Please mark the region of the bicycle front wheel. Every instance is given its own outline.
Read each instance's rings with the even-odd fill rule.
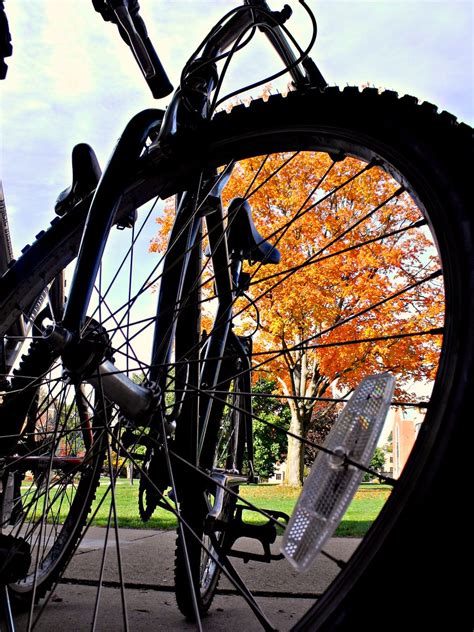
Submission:
[[[246,529],[233,511],[212,530],[204,510],[189,518],[190,504],[168,502],[183,528],[180,606],[187,616],[202,616],[213,599],[225,611],[228,597],[242,596],[249,609],[248,628],[332,630],[361,627],[366,608],[364,598],[382,576],[385,590],[402,597],[411,620],[426,624],[431,603],[448,601],[450,622],[454,605],[459,604],[456,584],[441,583],[440,566],[456,577],[452,552],[439,548],[439,529],[448,537],[454,530],[448,511],[439,516],[439,504],[454,509],[461,493],[450,483],[462,447],[467,393],[473,377],[473,222],[468,210],[468,165],[472,164],[472,131],[426,104],[369,89],[326,90],[272,97],[216,116],[197,137],[182,138],[186,159],[179,160],[180,182],[200,183],[219,172],[225,174],[222,198],[225,214],[236,198],[249,204],[257,231],[236,246],[249,262],[235,301],[232,321],[234,335],[253,338],[252,383],[237,388],[243,401],[252,401],[254,434],[260,433],[273,456],[269,467],[262,448],[250,464],[247,452],[238,467],[243,475],[259,471],[269,476],[277,461],[287,464],[277,472],[287,485],[271,496],[284,500],[298,490],[317,449],[351,392],[366,375],[388,371],[397,379],[393,411],[393,458],[398,457],[397,433],[407,421],[415,445],[404,467],[401,458],[394,465],[395,490],[347,564],[337,558],[330,586],[321,575],[321,557],[310,572],[297,578],[285,561],[263,556],[268,563],[255,570],[260,542],[279,545],[281,531],[265,527],[266,515]],[[159,234],[151,241],[146,218],[156,219],[152,210],[127,231],[110,236],[88,315],[100,326],[117,370],[146,385],[150,375],[163,371],[162,416],[168,424],[169,443],[112,409],[103,401],[105,433],[114,437],[121,457],[127,456],[154,490],[145,512],[151,516],[170,483],[170,472],[150,458],[150,468],[136,447],[152,447],[190,497],[213,509],[212,474],[228,465],[195,460],[183,466],[180,427],[173,431],[174,414],[188,431],[180,411],[186,397],[195,401],[224,400],[231,411],[247,407],[232,403],[224,377],[211,387],[201,382],[193,367],[199,365],[206,342],[198,321],[208,334],[216,325],[216,297],[213,280],[218,273],[206,256],[207,234],[198,246],[205,256],[194,280],[186,279],[189,288],[200,287],[199,312],[186,326],[194,333],[193,349],[181,350],[173,339],[167,366],[157,367],[149,351],[160,342],[152,341],[164,254],[179,263],[186,254],[181,240],[168,240],[173,213],[170,205],[158,213]],[[225,543],[218,545],[227,524],[253,535],[246,566]],[[152,143],[139,161],[143,168],[138,176],[155,192],[163,190],[148,163],[164,159]],[[277,509],[261,499],[267,488],[247,489],[240,484],[241,503],[252,497],[252,506]],[[213,426],[199,442],[208,454],[218,455],[219,429]],[[219,586],[198,573],[201,566],[213,572],[215,557],[226,570]],[[270,265],[261,248],[261,239],[281,251],[281,262]],[[192,191],[200,218],[208,189]],[[188,307],[185,296],[180,306],[168,306],[179,320],[182,306]],[[238,582],[222,561],[231,563],[241,577]],[[198,599],[183,599],[186,583]],[[233,217],[225,217],[226,230],[231,230]],[[279,597],[278,610],[268,595]],[[403,612],[391,614],[402,624]],[[198,600],[204,586],[205,604]]]

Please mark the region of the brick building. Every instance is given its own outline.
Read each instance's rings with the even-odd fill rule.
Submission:
[[[412,410],[400,408],[395,409],[392,434],[392,444],[393,474],[394,478],[398,478],[407,460],[416,439],[422,419],[421,415]]]

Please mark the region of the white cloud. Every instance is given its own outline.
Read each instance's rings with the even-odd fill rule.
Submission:
[[[2,174],[8,207],[15,212],[12,221],[12,234],[18,249],[52,218],[52,206],[59,191],[68,185],[70,176],[70,152],[75,143],[85,141],[93,145],[103,164],[128,119],[140,109],[164,106],[153,101],[130,53],[113,26],[95,13],[89,0],[36,0],[28,2],[7,2],[14,43],[14,55],[9,62],[9,74],[3,83],[0,119],[2,138]],[[314,56],[330,84],[360,84],[369,82],[419,96],[455,113],[468,122],[474,120],[472,56],[473,4],[465,1],[340,1],[309,0],[318,18],[319,34]],[[208,30],[223,13],[241,3],[227,0],[141,0],[142,12],[153,40],[173,81],[177,85],[180,68]],[[264,38],[250,54],[239,57],[229,75],[227,87],[257,79],[276,69],[277,63]],[[294,18],[289,22],[302,42],[306,42],[310,34],[301,7],[294,1]],[[271,6],[282,8],[276,0]]]

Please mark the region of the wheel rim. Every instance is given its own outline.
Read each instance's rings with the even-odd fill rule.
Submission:
[[[379,215],[382,215],[387,205],[393,213],[393,208],[398,202],[398,198],[402,196],[408,197],[406,193],[402,192],[398,195],[393,195],[400,190],[400,182],[390,181],[388,176],[384,175],[379,166],[374,166],[369,168],[368,172],[363,171],[367,168],[367,163],[363,164],[359,165],[359,171],[363,173],[369,173],[372,179],[374,176],[374,172],[376,173],[378,178],[386,177],[386,182],[384,182],[385,188],[389,190],[387,195],[382,200],[380,195],[375,196],[376,202],[371,204],[369,210],[372,212],[375,207],[379,206],[381,210]],[[385,230],[386,234],[395,233],[392,237],[385,238],[389,241],[392,239],[395,244],[397,239],[398,239],[400,235],[406,235],[408,230],[407,225],[414,225],[415,227],[409,230],[418,231],[419,234],[423,235],[423,239],[426,239],[425,232],[427,231],[426,226],[422,226],[417,224],[423,220],[421,214],[415,214],[415,211],[406,202],[406,216],[404,220],[399,216],[396,221],[394,220],[391,226],[388,226]],[[434,292],[441,291],[438,277],[436,276],[438,268],[428,262],[429,257],[433,257],[434,262],[434,249],[432,254],[426,255],[427,259],[424,264],[424,265],[419,268],[425,267],[426,285],[432,284],[432,287],[439,288]],[[432,333],[425,334],[433,339],[439,339],[440,330],[441,324],[439,318],[439,312],[438,315],[433,317],[429,327],[425,324],[424,330],[432,329]],[[352,163],[351,165],[352,173],[350,177],[353,177],[355,169],[354,165],[355,159],[350,158],[340,163],[336,161],[333,168],[336,169],[339,164],[340,168],[340,172],[339,177],[342,178],[343,167],[348,161]],[[375,339],[385,336],[394,336],[394,330],[382,331],[376,329],[374,333],[370,336],[367,337]],[[412,296],[418,286],[417,283],[416,275],[412,275],[415,276],[414,284],[414,289],[408,290],[406,294],[402,292],[403,299],[399,300],[408,301]],[[260,231],[264,233],[266,227],[264,215],[262,210],[262,215],[258,224],[258,216],[254,217]],[[258,163],[252,170],[252,177],[248,177],[250,181],[254,174],[260,170],[261,174],[261,166],[264,161],[265,160],[265,164],[268,164],[268,159],[257,159]],[[265,355],[260,356],[263,360],[256,355],[257,361],[256,359],[257,369],[259,364],[261,369],[261,370],[266,368],[268,364],[265,360]],[[388,291],[385,287],[385,295],[394,295],[401,290],[400,284],[398,287],[392,286]],[[230,199],[239,193],[232,191],[232,193],[228,193],[224,190],[224,198],[227,205]],[[331,331],[327,332],[324,342],[329,346],[334,340],[330,338]],[[248,307],[239,309],[243,309],[241,319],[242,321],[252,308]],[[276,243],[277,247],[281,247],[280,239],[277,232],[277,237],[273,236],[273,243]],[[365,241],[369,241],[375,237],[379,238],[380,232],[374,236],[374,234],[370,234],[366,236]],[[204,551],[202,554],[202,559],[209,561],[210,557],[208,552]],[[377,297],[371,301],[373,304],[377,304],[384,299],[381,297]],[[293,266],[286,265],[284,269],[288,273],[289,269],[291,273],[291,268],[294,267],[294,257],[292,260]],[[261,286],[270,281],[260,281],[257,276],[257,282],[254,284],[258,287],[259,283]],[[269,274],[262,274],[263,277],[271,275],[270,267],[267,268],[262,268],[262,272],[268,270],[269,270]],[[254,201],[253,198],[257,198],[257,194],[249,196],[249,200],[253,205]],[[241,333],[244,335],[248,333],[249,326],[248,328],[243,327]],[[265,187],[261,187],[259,190],[263,198],[265,191]],[[361,306],[360,311],[362,312],[367,309],[367,304]],[[414,332],[418,333],[423,331],[423,327],[418,327]],[[275,172],[280,168],[275,165],[272,168],[272,172]],[[252,320],[250,329],[255,329],[255,322]],[[383,313],[385,313],[385,321],[388,311],[384,312],[382,307],[378,309]],[[281,160],[280,165],[288,159],[287,155]],[[340,151],[342,143],[337,141],[337,147]],[[203,596],[204,586],[201,584],[201,597]],[[369,312],[375,312],[377,309],[372,309],[369,304]],[[253,187],[257,188],[260,186],[258,180]],[[279,229],[281,233],[285,233],[285,227]],[[269,232],[272,234],[276,231],[273,227]],[[271,142],[274,144],[278,144],[273,137]],[[233,148],[229,152],[236,148],[230,143],[228,144]],[[391,199],[386,205],[385,203],[385,199]],[[208,541],[204,535],[205,546]],[[278,401],[281,401],[282,397],[280,393]],[[358,337],[353,335],[352,335],[351,340]],[[258,202],[255,205],[258,213]],[[281,276],[281,272],[280,275],[276,277],[278,281]],[[211,298],[207,298],[208,302],[212,302]],[[425,246],[427,252],[429,251],[429,247]],[[248,182],[246,182],[244,188],[248,186]],[[321,253],[324,257],[327,252]],[[399,396],[398,401],[403,401]],[[328,168],[328,162],[324,167]],[[356,181],[359,176],[358,176],[353,179]],[[212,277],[212,269],[209,273]],[[272,393],[266,393],[266,395],[272,395]],[[410,285],[409,283],[405,283],[406,286]],[[353,244],[348,244],[350,248]],[[278,290],[273,289],[273,293]],[[322,337],[317,336],[317,340]],[[374,370],[374,365],[372,365],[372,370]],[[213,566],[216,562],[211,562]],[[392,173],[394,171],[392,167],[391,169]],[[356,218],[357,222],[360,218]],[[162,221],[166,222],[166,218]],[[394,232],[396,231],[401,231],[398,233]],[[270,237],[270,241],[272,241],[272,237]],[[344,247],[348,247],[345,243]],[[336,249],[334,245],[332,249]],[[206,301],[206,297],[202,300]],[[350,323],[350,319],[346,322]],[[291,161],[287,163],[290,165]],[[370,340],[369,343],[364,344],[371,344]],[[265,352],[263,349],[262,354]],[[398,179],[402,181],[402,178]],[[435,246],[431,246],[432,249]],[[402,304],[400,301],[398,304]],[[400,340],[404,340],[401,337]],[[231,188],[230,186],[225,189],[229,188]],[[225,196],[228,195],[227,199]],[[411,291],[412,295],[410,296]],[[315,336],[314,340],[316,340]]]

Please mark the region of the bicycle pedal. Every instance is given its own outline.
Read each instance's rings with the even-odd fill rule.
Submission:
[[[288,524],[289,516],[281,511],[271,510],[267,509],[263,510],[268,516],[267,521],[263,524],[254,525],[244,521],[242,515],[244,511],[257,513],[264,518],[265,517],[258,508],[254,509],[243,505],[236,505],[235,512],[233,518],[227,522],[218,520],[214,521],[209,521],[206,526],[206,530],[217,531],[226,531],[225,546],[225,554],[231,557],[236,557],[242,559],[247,564],[250,560],[267,563],[284,558],[281,553],[273,553],[270,546],[271,544],[275,543],[278,533],[278,526],[275,521],[280,522],[282,529]],[[246,538],[258,541],[262,546],[262,553],[259,553],[232,548],[237,540],[241,538]]]

